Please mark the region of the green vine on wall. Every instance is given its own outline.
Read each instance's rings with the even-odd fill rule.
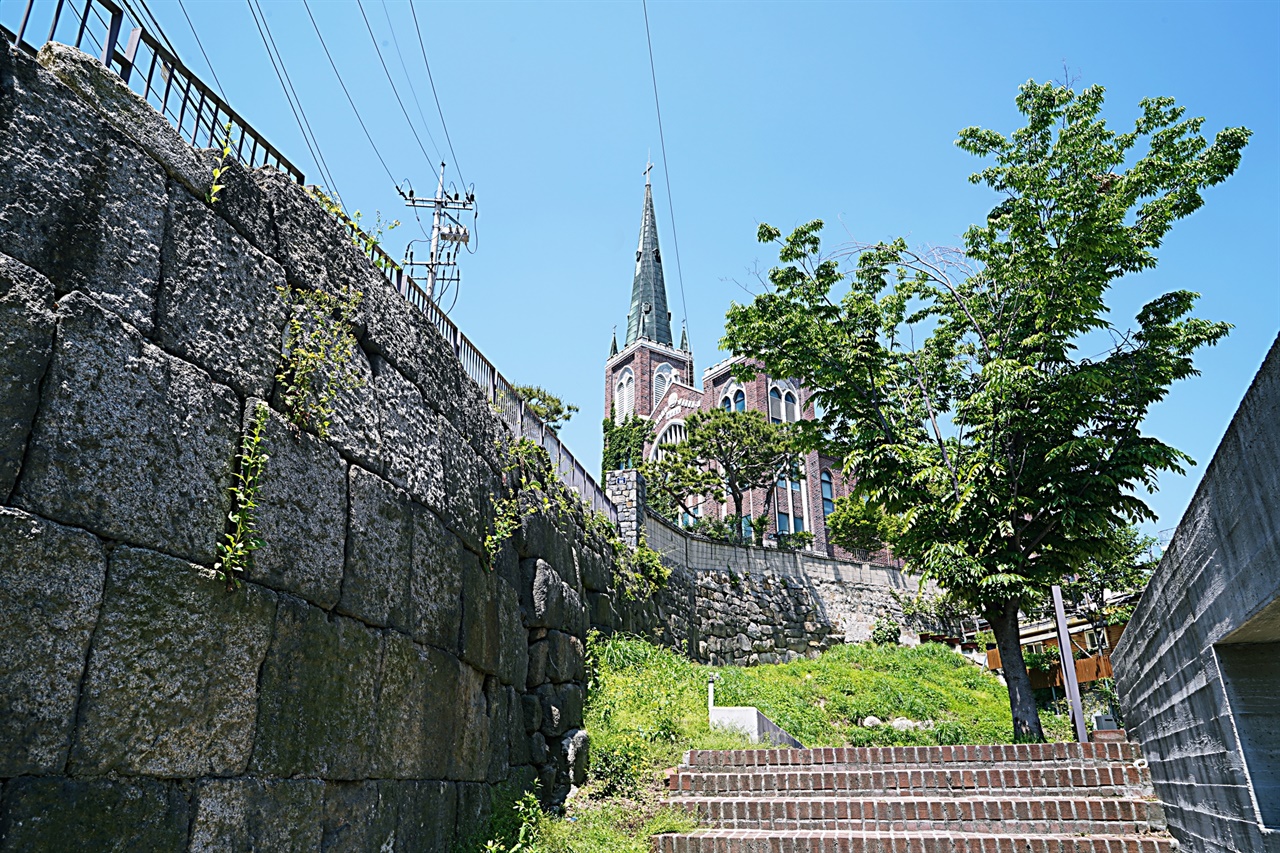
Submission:
[[[631,415],[616,423],[611,409],[610,416],[603,421],[603,442],[602,478],[610,471],[637,468],[643,460],[644,445],[653,437],[654,424],[650,421],[637,415]]]
[[[229,591],[239,587],[242,579],[252,565],[252,552],[264,545],[256,529],[257,496],[269,456],[264,449],[264,429],[270,414],[266,404],[258,404],[251,425],[245,437],[230,491],[233,499],[233,506],[228,518],[232,529],[225,534],[225,540],[217,546],[217,559],[214,568],[226,583]]]
[[[615,525],[604,514],[592,509],[555,478],[548,452],[531,439],[523,437],[511,442],[500,440],[498,444],[504,455],[503,478],[508,494],[493,497],[495,516],[493,531],[485,538],[484,547],[489,564],[492,569],[502,544],[520,529],[523,519],[539,511],[568,518],[581,510],[587,535],[602,540],[614,557],[616,581],[624,597],[631,600],[645,599],[666,586],[671,571],[662,561],[662,554],[646,545],[642,532],[640,544],[633,550],[622,540]]]
[[[229,120],[223,127],[224,132],[223,139],[217,164],[212,170],[212,180],[210,188],[206,195],[206,202],[213,206],[220,200],[218,193],[226,186],[217,182],[229,167],[226,164],[231,155],[231,132],[232,124]]]
[[[312,290],[297,290],[282,285],[278,290],[291,310],[281,367],[275,378],[281,383],[282,403],[291,423],[300,429],[310,429],[320,438],[327,438],[334,411],[334,401],[339,393],[361,387],[364,379],[352,368],[352,358],[357,342],[351,328],[351,321],[362,299],[361,291],[348,288],[336,295]]]

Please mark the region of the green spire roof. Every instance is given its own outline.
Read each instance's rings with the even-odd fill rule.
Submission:
[[[625,345],[629,345],[640,339],[647,339],[672,347],[672,336],[650,183],[646,172],[645,197],[630,307]]]

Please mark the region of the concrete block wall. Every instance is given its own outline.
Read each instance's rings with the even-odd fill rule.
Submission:
[[[230,170],[218,204],[205,203],[214,154],[190,149],[160,116],[85,53],[50,44],[37,61],[4,45],[0,61],[0,851],[302,849],[445,851],[484,822],[495,784],[541,785],[545,798],[561,797],[585,772],[583,641],[587,625],[585,575],[608,596],[612,566],[579,517],[531,515],[490,566],[481,554],[502,480],[497,440],[504,430],[434,327],[391,288],[331,218],[299,187],[274,170]],[[351,366],[365,382],[340,396],[327,440],[286,421],[276,380],[288,307],[276,289],[284,285],[333,293],[349,287],[362,291]],[[258,528],[264,542],[242,587],[230,592],[212,569],[231,507],[229,488],[245,432],[259,404],[269,407]]]
[[[1141,744],[1172,831],[1188,849],[1203,853],[1280,851],[1280,829],[1273,817],[1280,813],[1280,791],[1275,786],[1280,755],[1262,750],[1242,751],[1241,742],[1259,724],[1269,728],[1274,747],[1275,707],[1280,692],[1280,617],[1280,356],[1280,338],[1271,349],[1226,432],[1147,589],[1111,658],[1129,732]],[[1239,652],[1261,652],[1270,665],[1248,665],[1249,691],[1262,702],[1237,702],[1233,714],[1230,677],[1219,665]],[[1259,705],[1270,711],[1271,721],[1256,719]],[[1272,822],[1264,824],[1269,805]]]

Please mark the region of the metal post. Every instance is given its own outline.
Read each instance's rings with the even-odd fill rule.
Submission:
[[[131,30],[127,45],[122,57],[122,67],[120,75],[123,81],[127,84],[131,75],[134,65],[135,59],[142,33],[142,27],[136,27]]]
[[[1058,585],[1052,585],[1052,592],[1059,643],[1060,655],[1060,667],[1073,718],[1078,742],[1088,743],[1088,737],[1075,669],[1073,650],[1065,614],[1061,589]]]
[[[24,11],[22,19],[16,34],[15,45],[20,46],[22,42],[23,35],[28,22],[31,11],[34,4],[34,0],[29,0]]]
[[[64,4],[64,0],[58,0],[54,13],[52,22],[46,42],[52,41],[58,24],[62,9]],[[28,15],[34,1],[28,3]],[[21,31],[19,34],[19,41],[21,38]]]
[[[107,68],[111,66],[123,19],[123,11],[117,10],[111,14],[107,35],[104,41],[103,52],[101,60]]]

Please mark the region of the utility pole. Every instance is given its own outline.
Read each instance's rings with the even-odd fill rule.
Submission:
[[[433,209],[429,256],[429,261],[415,262],[410,250],[406,264],[411,270],[418,266],[426,266],[426,290],[429,300],[435,301],[437,283],[444,285],[450,282],[457,283],[461,275],[456,269],[458,246],[469,244],[470,232],[453,213],[473,210],[475,205],[474,193],[468,191],[464,196],[456,191],[451,195],[446,192],[444,184],[444,175],[446,164],[441,162],[437,191],[432,199],[416,199],[411,188],[407,194],[400,192],[408,207]]]

